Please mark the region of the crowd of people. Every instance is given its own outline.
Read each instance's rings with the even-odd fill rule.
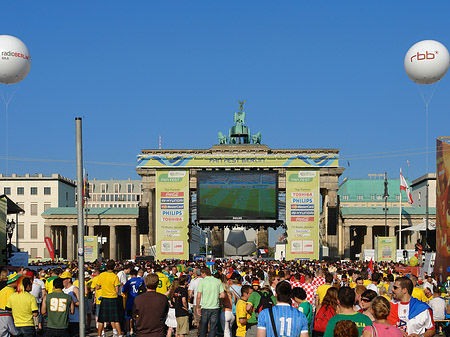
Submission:
[[[100,337],[112,332],[112,336],[183,337],[191,333],[201,337],[221,335],[225,337],[406,337],[431,337],[435,334],[449,334],[448,322],[450,311],[448,304],[450,281],[445,282],[425,273],[422,278],[404,271],[399,264],[382,262],[369,265],[363,262],[347,262],[235,260],[216,260],[214,265],[196,261],[128,262],[107,261],[86,264],[84,277],[85,311],[86,333],[95,333]],[[4,269],[0,272],[0,336],[77,336],[80,328],[80,286],[76,261],[62,267],[12,270]]]

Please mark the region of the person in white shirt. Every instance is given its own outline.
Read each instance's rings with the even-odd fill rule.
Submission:
[[[122,289],[128,279],[128,276],[130,272],[133,267],[131,264],[128,264],[124,266],[124,269],[118,272],[117,275],[121,284],[120,289]]]
[[[195,278],[191,280],[191,281],[188,288],[188,297],[191,301],[192,299],[193,306],[193,310],[192,310],[194,321],[194,325],[198,328],[198,332],[199,332],[200,324],[199,326],[200,320],[200,316],[198,315],[197,308],[197,292],[199,283],[202,279],[201,274],[201,272],[199,268],[195,268],[194,274]]]
[[[378,286],[377,286],[380,280],[380,273],[376,272],[374,272],[372,276],[372,283],[368,284],[366,288],[367,290],[371,290],[375,291],[377,295],[379,295],[379,291]]]
[[[436,320],[443,320],[445,319],[446,307],[446,300],[439,296],[441,296],[441,292],[439,288],[435,286],[433,288],[433,297],[429,302],[429,306],[431,307],[433,314],[433,319]]]

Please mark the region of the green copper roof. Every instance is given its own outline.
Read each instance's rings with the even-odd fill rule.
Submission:
[[[139,211],[139,208],[92,208],[92,207],[88,209],[88,215],[138,215]],[[77,215],[77,207],[56,207],[54,208],[49,208],[41,214],[44,215]]]
[[[341,207],[341,214],[344,215],[384,215],[385,213],[382,207]],[[402,207],[402,215],[421,215],[425,216],[426,211],[425,207]],[[387,215],[399,215],[399,207],[388,207]],[[429,215],[436,215],[436,207],[429,207]]]
[[[348,179],[341,183],[338,192],[341,202],[350,202],[385,201],[382,197],[384,194],[384,180],[380,179]],[[388,179],[388,193],[389,195],[388,202],[395,202],[400,193],[400,179]],[[406,193],[402,190],[402,201],[408,201]],[[411,186],[410,182],[407,179],[408,186]],[[358,196],[362,196],[362,199],[358,199]],[[379,197],[376,196],[381,196],[381,200]]]

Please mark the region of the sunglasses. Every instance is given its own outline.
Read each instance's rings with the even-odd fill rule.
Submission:
[[[395,290],[401,287],[397,286],[394,285],[392,288]]]
[[[361,298],[361,301],[364,302],[368,303],[372,301],[366,298]]]

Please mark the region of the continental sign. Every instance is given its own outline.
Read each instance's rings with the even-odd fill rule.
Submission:
[[[143,156],[138,157],[138,168],[146,167],[151,168],[179,168],[216,167],[234,167],[238,166],[243,167],[321,167],[338,167],[338,156],[334,155],[310,156],[301,155],[295,156],[257,156],[253,157],[245,156],[160,156]],[[310,180],[309,177],[297,177],[296,182],[300,182],[304,180]]]

